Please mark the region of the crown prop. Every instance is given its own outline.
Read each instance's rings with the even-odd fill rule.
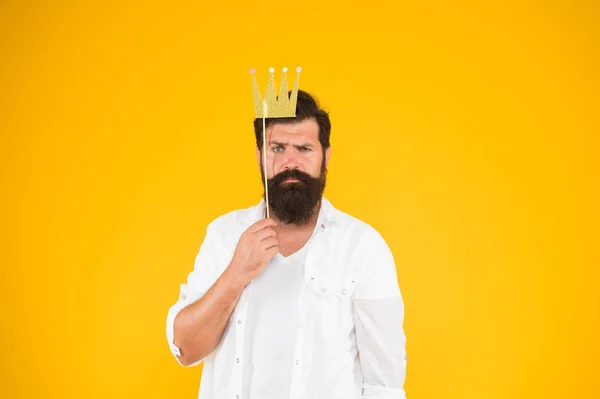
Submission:
[[[263,118],[263,166],[266,208],[266,217],[270,218],[269,205],[269,199],[267,179],[267,168],[266,161],[267,157],[266,146],[266,135],[265,118],[276,118],[295,117],[299,82],[299,77],[301,70],[300,66],[296,68],[297,73],[293,89],[290,96],[288,98],[287,80],[286,75],[287,67],[284,67],[282,81],[280,88],[280,93],[277,97],[274,80],[274,68],[269,68],[270,74],[264,98],[262,98],[255,75],[255,70],[253,67],[250,71],[252,78],[254,105],[256,118]]]
[[[297,73],[293,88],[290,96],[288,96],[287,78],[286,77],[287,67],[284,67],[280,89],[279,96],[276,95],[275,81],[274,76],[274,68],[269,68],[270,74],[264,98],[263,100],[255,75],[255,68],[251,69],[254,104],[256,118],[274,118],[295,117],[299,82],[299,77],[301,70],[300,66],[296,68]]]

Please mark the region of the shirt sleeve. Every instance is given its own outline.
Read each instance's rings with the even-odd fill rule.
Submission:
[[[404,313],[404,304],[398,283],[395,265],[391,251],[381,236],[377,232],[373,238],[368,240],[368,254],[365,261],[361,279],[358,283],[354,295],[355,329],[360,362],[364,380],[363,385],[363,398],[376,399],[406,399],[404,385],[406,374],[406,338],[403,327]]]
[[[181,354],[179,349],[174,342],[174,322],[178,313],[187,306],[202,298],[219,277],[220,266],[216,248],[216,239],[218,235],[212,222],[207,228],[206,232],[206,236],[195,259],[193,271],[187,275],[187,283],[180,285],[179,297],[176,303],[169,309],[166,322],[166,335],[171,351],[181,366],[183,366],[179,358]],[[192,367],[197,365],[204,359],[201,359],[187,366]]]

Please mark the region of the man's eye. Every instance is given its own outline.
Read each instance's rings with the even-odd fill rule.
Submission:
[[[273,152],[280,152],[284,149],[280,146],[276,146],[278,147],[273,147]]]
[[[311,151],[311,149],[307,147],[301,147],[301,151],[306,152]]]

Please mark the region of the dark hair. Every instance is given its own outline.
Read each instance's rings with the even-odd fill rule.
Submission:
[[[302,90],[298,90],[296,116],[287,118],[265,118],[265,128],[278,123],[284,124],[301,122],[312,118],[316,121],[319,127],[319,140],[324,153],[330,146],[330,135],[331,125],[328,112],[321,108],[318,99],[314,96]],[[254,128],[257,148],[261,148],[263,144],[263,118],[256,118],[254,121]]]

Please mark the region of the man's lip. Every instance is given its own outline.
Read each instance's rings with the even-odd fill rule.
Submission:
[[[288,178],[283,181],[285,182],[298,182],[301,181],[295,178]]]

